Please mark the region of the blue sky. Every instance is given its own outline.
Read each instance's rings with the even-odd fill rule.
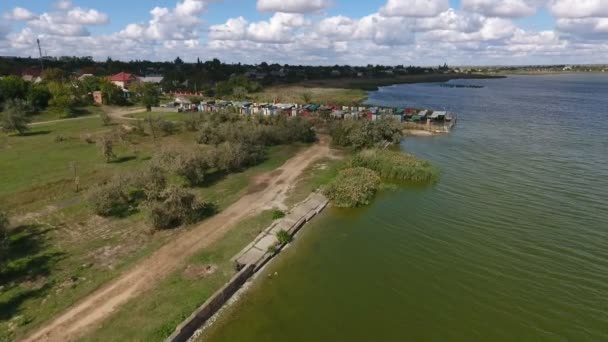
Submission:
[[[103,1],[84,0],[3,0],[0,4],[0,55],[32,55],[32,43],[40,37],[50,55],[91,55],[98,60],[109,56],[120,59],[172,59],[178,53],[186,59],[214,57],[233,62],[258,62],[263,61],[320,64],[362,64],[373,63],[392,64],[435,64],[442,61],[461,64],[600,63],[608,57],[608,0],[371,0],[367,1],[319,0],[110,0]]]

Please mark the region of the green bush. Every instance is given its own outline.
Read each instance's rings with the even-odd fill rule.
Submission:
[[[348,167],[364,167],[375,171],[382,179],[392,181],[417,182],[417,183],[426,182],[431,183],[438,180],[440,172],[434,165],[427,161],[421,160],[412,155],[399,150],[375,149],[368,149],[360,152],[353,156],[348,163]]]
[[[277,236],[278,240],[281,245],[289,243],[292,241],[292,237],[287,231],[283,230],[282,230],[278,232]]]
[[[273,220],[277,220],[282,218],[285,217],[285,213],[283,211],[279,210],[274,210],[272,213],[272,218]]]
[[[2,266],[2,260],[4,260],[4,256],[6,252],[7,248],[8,240],[8,236],[9,220],[8,216],[5,212],[1,211],[0,212],[0,266]]]
[[[325,187],[324,194],[338,207],[359,207],[369,204],[375,195],[380,185],[380,177],[373,171],[369,169],[361,167],[354,167],[345,169],[339,172],[336,178]]]
[[[131,210],[131,205],[128,192],[129,190],[125,181],[117,179],[94,190],[89,195],[89,202],[96,214],[105,217],[119,217],[124,216]]]
[[[330,128],[330,132],[333,144],[337,146],[354,148],[355,150],[388,144],[395,144],[399,143],[402,137],[402,128],[401,124],[394,120],[390,119],[383,119],[374,121],[366,120],[357,121],[355,120],[345,120],[335,121]]]
[[[213,213],[214,210],[212,205],[198,201],[195,194],[177,186],[171,186],[164,191],[162,195],[162,200],[153,204],[150,209],[150,220],[153,227],[157,229],[168,229],[177,227],[183,224],[191,224]]]

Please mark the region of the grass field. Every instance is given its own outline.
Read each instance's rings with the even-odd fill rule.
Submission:
[[[128,117],[143,119],[150,117],[157,118],[161,118],[165,120],[173,121],[177,121],[177,122],[186,120],[189,117],[193,115],[199,115],[196,113],[186,113],[164,112],[142,112],[128,115]]]
[[[264,89],[262,92],[250,94],[253,101],[257,102],[298,103],[302,104],[307,103],[333,104],[340,105],[353,105],[358,104],[366,100],[367,94],[364,90],[358,89],[346,89],[338,87],[333,88],[323,87],[309,87],[292,85],[294,86],[277,86]],[[309,100],[305,102],[305,96],[310,96]]]
[[[83,134],[98,134],[111,130],[116,126],[104,126],[97,117],[35,126],[29,134],[22,136],[11,135],[0,138],[0,208],[9,209],[13,222],[24,222],[11,230],[9,249],[0,274],[0,341],[12,340],[46,321],[156,249],[181,230],[152,232],[143,213],[139,212],[124,219],[107,219],[93,215],[85,200],[86,190],[117,173],[133,171],[144,167],[154,152],[166,145],[195,146],[195,133],[184,132],[155,141],[149,136],[133,136],[133,144],[117,144],[115,148],[118,162],[106,163],[95,144],[88,144],[79,137]],[[205,187],[193,189],[206,200],[215,202],[220,210],[226,207],[247,192],[251,179],[282,164],[305,145],[269,147],[266,161],[242,172],[219,177]],[[75,194],[71,162],[75,162],[80,184],[85,190]],[[56,136],[62,136],[65,140],[57,141]]]
[[[272,211],[267,211],[255,217],[239,224],[212,247],[191,258],[187,264],[162,282],[153,290],[125,305],[96,331],[82,340],[87,341],[161,341],[172,333],[176,327],[180,323],[227,281],[235,274],[234,266],[230,259],[250,242],[264,229],[272,222]],[[195,270],[207,270],[212,272],[196,272]]]

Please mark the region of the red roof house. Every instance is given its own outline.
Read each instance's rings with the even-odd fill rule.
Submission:
[[[127,89],[132,83],[137,81],[138,77],[134,75],[129,73],[122,72],[117,74],[110,77],[110,81],[123,89]]]

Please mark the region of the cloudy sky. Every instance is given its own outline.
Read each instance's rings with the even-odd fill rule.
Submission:
[[[230,62],[257,63],[263,61],[296,64],[341,64],[434,65],[446,62],[452,65],[476,65],[562,63],[608,63],[608,0],[290,0],[57,0],[0,0],[0,55],[23,56],[37,56],[36,39],[41,38],[44,53],[53,56],[70,55],[91,56],[101,61],[108,57],[125,60],[137,59],[172,60],[178,56],[187,61],[204,60],[215,58]]]

